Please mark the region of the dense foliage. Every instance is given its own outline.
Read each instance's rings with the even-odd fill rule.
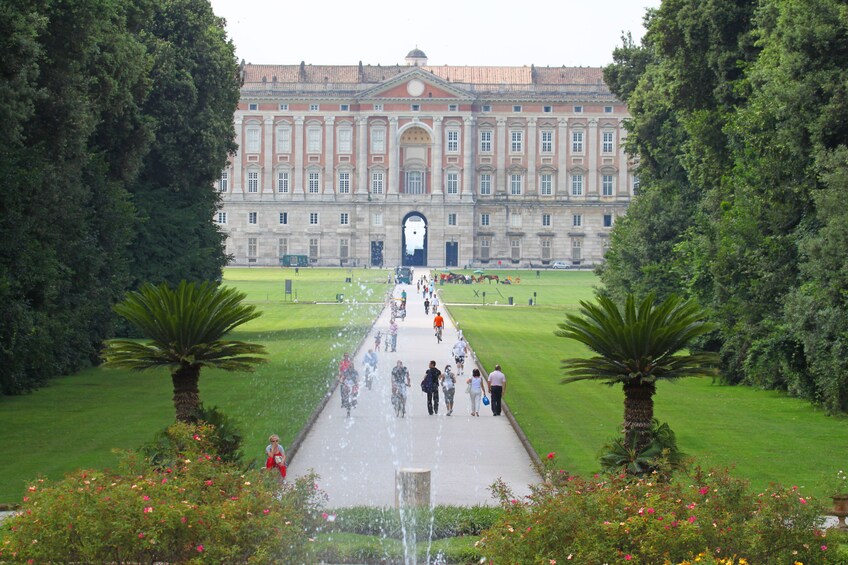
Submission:
[[[125,290],[143,280],[216,279],[224,262],[221,238],[211,220],[218,198],[211,186],[233,147],[232,115],[238,96],[237,68],[232,44],[225,38],[223,22],[214,16],[207,2],[199,0],[147,0],[127,3],[104,0],[39,1],[0,3],[0,145],[0,172],[5,180],[0,202],[0,356],[0,394],[15,394],[34,389],[53,375],[70,373],[96,360],[99,343],[113,332],[114,318],[111,308]],[[151,242],[144,233],[155,233],[170,240]],[[138,247],[155,244],[156,251],[139,252]]]
[[[0,561],[21,562],[138,563],[235,563],[306,562],[307,532],[317,523],[320,500],[313,474],[300,477],[293,483],[281,485],[277,474],[260,471],[242,472],[234,465],[220,461],[207,439],[208,427],[176,424],[169,429],[175,464],[172,468],[152,465],[149,460],[134,453],[127,453],[120,471],[79,471],[56,483],[40,479],[30,486],[19,515],[3,522],[4,540],[0,550]]]
[[[606,477],[580,478],[557,472],[553,456],[549,461],[548,481],[532,487],[532,494],[525,499],[516,498],[504,484],[498,487],[503,514],[499,522],[485,532],[479,546],[483,554],[497,563],[631,563],[635,564],[722,563],[836,563],[829,541],[821,527],[822,504],[792,487],[773,486],[760,493],[751,492],[745,483],[723,471],[707,472],[697,469],[690,474],[679,474],[671,483],[650,477],[635,479],[623,474]]]
[[[848,14],[838,0],[715,0],[667,0],[647,17],[647,32],[640,46],[626,40],[604,73],[614,92],[627,102],[632,115],[628,147],[639,159],[641,189],[624,220],[615,227],[602,277],[612,295],[681,293],[699,299],[719,327],[702,345],[720,352],[725,381],[782,390],[824,405],[829,411],[848,411],[848,268],[845,195],[848,98]]]

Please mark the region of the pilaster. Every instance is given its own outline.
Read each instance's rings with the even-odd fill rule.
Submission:
[[[536,150],[538,141],[537,136],[537,131],[536,118],[532,117],[527,120],[528,133],[527,134],[527,163],[526,186],[526,195],[536,196]]]
[[[295,126],[293,132],[294,165],[293,174],[294,176],[291,191],[293,196],[298,196],[302,199],[305,193],[304,186],[304,119],[301,115],[294,119]]]
[[[568,135],[567,118],[558,118],[557,144],[558,166],[556,193],[558,197],[568,199],[569,191],[567,190],[568,186],[568,163],[567,159],[570,151],[570,141]]]
[[[473,157],[476,135],[475,121],[473,117],[466,117],[464,121],[463,142],[463,173],[460,194],[463,199],[473,195],[472,187],[474,178]]]
[[[330,116],[325,118],[324,123],[324,182],[323,195],[328,196],[332,195],[336,192],[334,187],[335,183],[334,166],[335,161],[334,140],[334,117]]]
[[[497,118],[497,129],[498,145],[496,169],[496,180],[495,195],[504,195],[506,192],[506,173],[508,165],[507,161],[510,142],[507,136],[506,125],[506,120],[503,118]]]
[[[233,164],[232,193],[242,192],[243,183],[242,174],[242,161],[244,153],[242,149],[243,139],[243,119],[240,115],[235,118],[235,142],[238,147],[237,153],[233,160]]]
[[[444,157],[443,144],[443,121],[442,117],[438,116],[433,119],[434,142],[434,146],[432,158],[432,166],[431,191],[433,195],[443,195],[443,179],[442,166]]]
[[[262,193],[274,192],[273,188],[274,152],[273,136],[274,132],[274,121],[273,117],[267,117],[263,119],[264,155],[262,189]]]
[[[367,128],[368,122],[367,117],[356,118],[356,124],[358,133],[357,150],[357,158],[356,167],[358,180],[356,194],[366,194],[370,191],[368,175],[367,150]]]
[[[587,177],[586,195],[591,199],[597,199],[599,194],[598,187],[598,155],[599,151],[598,140],[598,120],[592,117],[588,122],[588,140],[585,148],[587,157],[587,164],[588,172]]]
[[[399,166],[400,152],[398,134],[398,118],[394,116],[389,118],[390,126],[387,138],[388,145],[387,149],[390,161],[389,166],[389,173],[386,185],[386,194],[395,194],[399,193]]]

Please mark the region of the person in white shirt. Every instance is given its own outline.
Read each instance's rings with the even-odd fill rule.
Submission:
[[[504,374],[501,370],[501,366],[496,364],[495,366],[495,370],[490,373],[488,379],[489,388],[491,393],[491,406],[494,417],[501,415],[502,404],[502,400],[505,390],[506,382],[506,378]]]
[[[440,377],[442,389],[444,395],[444,399],[447,410],[446,416],[451,416],[453,410],[454,398],[456,379],[451,369],[451,365],[446,365],[444,371]]]
[[[458,374],[463,376],[464,370],[464,366],[465,358],[467,354],[467,345],[461,336],[454,345],[452,350],[456,365]]]

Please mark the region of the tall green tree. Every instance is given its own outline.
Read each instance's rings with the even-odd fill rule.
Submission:
[[[652,294],[638,302],[632,294],[627,297],[623,308],[619,308],[610,298],[599,294],[596,303],[581,301],[579,315],[567,314],[565,322],[558,324],[557,336],[575,340],[583,344],[597,355],[587,358],[571,358],[562,360],[566,383],[584,380],[595,380],[611,386],[621,384],[625,395],[623,431],[625,443],[635,445],[639,451],[651,443],[654,416],[653,399],[658,382],[696,376],[714,376],[718,357],[710,352],[679,353],[691,345],[695,339],[713,330],[714,326],[705,320],[705,314],[696,303],[672,295],[656,305]]]
[[[233,116],[239,97],[240,80],[233,43],[226,38],[224,20],[214,15],[208,0],[157,0],[157,10],[147,30],[146,43],[154,61],[152,71],[153,87],[144,107],[145,115],[152,121],[155,138],[137,179],[131,188],[137,212],[135,235],[131,248],[133,287],[142,283],[167,281],[174,285],[181,279],[201,281],[218,279],[227,260],[224,248],[224,236],[211,219],[219,206],[220,195],[214,191],[213,184],[236,149]]]
[[[122,339],[108,340],[102,354],[105,367],[122,368],[140,371],[165,367],[170,369],[174,393],[173,399],[178,421],[191,422],[200,410],[199,380],[202,367],[212,367],[230,371],[252,371],[256,365],[265,362],[263,345],[223,339],[233,329],[261,315],[254,305],[243,305],[244,294],[230,287],[220,287],[208,282],[198,283],[182,281],[175,289],[164,283],[157,286],[146,283],[138,291],[130,292],[124,300],[115,306],[115,310],[151,340],[146,343]]]

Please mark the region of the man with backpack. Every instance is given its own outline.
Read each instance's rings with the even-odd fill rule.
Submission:
[[[430,415],[438,414],[439,402],[439,391],[441,371],[436,366],[435,360],[429,362],[429,367],[421,384],[422,391],[427,394],[427,408]]]

